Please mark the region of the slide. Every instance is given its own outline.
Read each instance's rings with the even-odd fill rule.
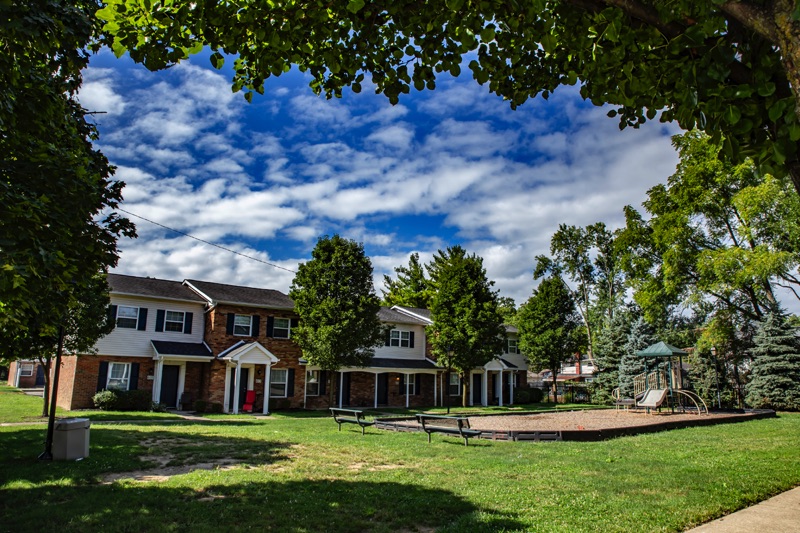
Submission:
[[[668,389],[648,389],[642,399],[637,404],[638,407],[655,408],[659,407],[667,397]]]

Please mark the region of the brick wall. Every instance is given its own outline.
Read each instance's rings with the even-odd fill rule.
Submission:
[[[62,367],[60,373],[60,382],[57,402],[58,406],[68,410],[93,408],[92,398],[97,391],[98,378],[101,361],[128,363],[139,363],[139,372],[137,384],[137,389],[153,391],[153,380],[146,379],[154,374],[155,362],[149,357],[136,358],[130,357],[95,355],[84,355],[80,356],[67,356],[62,358]]]
[[[16,385],[17,375],[19,367],[22,363],[19,361],[15,361],[10,364],[7,383],[10,386],[17,386],[20,388],[32,388],[36,386],[36,377],[39,366],[42,366],[37,362],[27,362],[24,364],[28,364],[32,365],[32,376],[19,376],[19,381]]]

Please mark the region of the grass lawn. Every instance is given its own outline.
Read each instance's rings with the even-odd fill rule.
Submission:
[[[354,425],[339,432],[330,418],[277,413],[269,417],[216,417],[206,422],[169,422],[153,418],[133,423],[92,420],[90,457],[82,461],[38,463],[45,432],[43,425],[0,426],[0,531],[234,531],[242,529],[297,532],[428,531],[678,531],[722,515],[800,484],[800,414],[782,414],[778,418],[658,433],[594,443],[561,442],[521,443],[474,440],[465,448],[459,439],[435,435],[430,445],[424,434],[387,432],[370,428],[364,437]],[[20,417],[18,401],[9,402],[9,394],[0,394],[0,421]],[[137,482],[121,473],[145,470],[136,475],[176,474]],[[42,407],[34,397],[30,409],[35,416]],[[192,465],[207,465],[209,470],[192,469]]]

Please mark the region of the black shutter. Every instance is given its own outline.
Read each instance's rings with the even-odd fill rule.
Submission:
[[[146,331],[147,322],[148,308],[139,308],[138,322],[137,329],[141,331]]]
[[[251,336],[254,337],[258,337],[260,330],[260,316],[258,315],[253,315],[252,318],[252,325]]]
[[[326,394],[327,381],[328,377],[328,372],[326,371],[320,371],[320,375],[319,379],[320,381],[319,390],[319,394],[322,395]]]
[[[109,309],[109,322],[113,323],[116,327],[117,305],[111,305]]]
[[[292,318],[290,322],[291,329],[292,328],[297,328],[299,325],[299,319],[297,318]]]
[[[508,344],[508,339],[506,339],[504,343],[504,353],[507,354],[509,353]]]
[[[399,394],[401,395],[405,395],[406,391],[404,389],[406,379],[406,375],[404,374],[400,374],[399,389]]]
[[[419,374],[415,374],[415,394],[413,395],[420,395],[421,381],[421,374],[417,373]]]
[[[274,334],[274,317],[272,316],[268,316],[267,318],[266,335],[268,338],[272,338]]]
[[[227,335],[233,335],[234,330],[235,314],[233,313],[228,313],[227,315],[226,332]]]
[[[415,334],[412,330],[409,334],[409,346],[410,348],[414,348],[414,342]]]
[[[185,315],[184,320],[184,324],[183,333],[186,334],[191,334],[192,332],[193,313],[189,312],[186,312]]]
[[[164,332],[165,310],[161,309],[157,310],[156,318],[155,331],[158,332]]]
[[[140,363],[132,363],[131,368],[129,384],[129,390],[138,390],[138,383],[139,371]]]
[[[97,392],[104,390],[106,388],[108,373],[108,361],[101,361],[100,363],[98,376],[97,387]]]
[[[391,330],[387,330],[386,332],[385,341],[385,346],[390,346],[391,336]]]
[[[294,385],[295,369],[288,369],[287,388],[287,397],[294,397]]]

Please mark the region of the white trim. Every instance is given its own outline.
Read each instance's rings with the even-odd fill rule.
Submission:
[[[118,296],[123,296],[139,298],[148,298],[154,300],[165,300],[177,302],[191,303],[201,305],[205,302],[198,300],[192,300],[161,296],[157,296],[146,294],[142,294],[114,291],[113,290],[109,292],[109,295]]]
[[[246,355],[250,356],[246,362],[250,364],[259,364],[264,365],[277,363],[280,360],[266,348],[258,342],[247,343],[241,340],[240,342],[220,354],[219,359],[231,362],[238,362],[242,357]],[[262,358],[257,355],[254,359],[252,356],[254,352],[260,352]]]
[[[421,315],[415,313],[401,306],[396,305],[391,307],[391,309],[396,311],[407,315],[416,318],[429,325],[433,324],[432,320]]]
[[[270,389],[271,373],[272,364],[270,362],[267,366],[265,381],[263,406],[262,413],[268,416],[269,412]]]
[[[232,333],[233,336],[248,337],[252,337],[253,329],[253,315],[251,314],[247,315],[243,314],[238,314],[234,313],[234,317]],[[237,319],[241,317],[247,317],[249,320],[247,333],[237,333],[236,330],[237,326],[241,328],[245,326],[242,324],[237,324]]]
[[[289,372],[289,368],[283,368],[279,369],[275,368],[273,372],[285,372],[285,381],[281,382],[276,382],[276,384],[281,383],[284,385],[284,391],[282,395],[272,395],[271,388],[271,380],[272,374],[270,380],[270,388],[269,390],[270,398],[288,398]]]

